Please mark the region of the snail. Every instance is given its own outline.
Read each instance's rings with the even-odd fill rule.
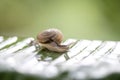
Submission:
[[[39,43],[42,47],[46,48],[51,51],[58,52],[64,52],[68,51],[69,47],[66,45],[61,45],[61,44],[63,40],[63,35],[61,31],[57,29],[51,28],[53,29],[48,29],[41,32],[37,35],[37,43]]]

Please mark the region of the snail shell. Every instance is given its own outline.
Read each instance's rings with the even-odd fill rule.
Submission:
[[[66,52],[68,50],[68,46],[66,45],[61,45],[62,39],[63,41],[63,35],[61,31],[57,29],[47,29],[49,30],[45,30],[41,32],[37,35],[37,41],[44,47],[51,51],[60,52]]]

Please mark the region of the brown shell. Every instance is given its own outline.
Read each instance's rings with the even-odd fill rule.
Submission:
[[[43,46],[45,48],[46,48],[51,51],[60,52],[64,52],[68,51],[69,47],[67,45],[63,45],[59,44],[61,43],[63,39],[63,35],[62,32],[57,29],[50,29],[43,31],[38,34],[37,37],[37,41],[42,44],[40,45]]]
[[[63,39],[63,35],[62,32],[57,29],[49,29],[47,30],[46,30],[42,32],[41,32],[37,35],[37,39],[40,43],[47,44],[45,43],[55,42],[56,44],[60,44],[61,43]]]

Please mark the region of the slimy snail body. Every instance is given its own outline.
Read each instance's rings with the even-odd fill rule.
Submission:
[[[57,29],[51,28],[53,29],[48,29],[41,32],[37,35],[37,43],[38,43],[45,48],[46,48],[51,51],[58,52],[64,52],[68,51],[69,47],[66,45],[61,45],[61,43],[63,40],[63,35],[61,31]]]

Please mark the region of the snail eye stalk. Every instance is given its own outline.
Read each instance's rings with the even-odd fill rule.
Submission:
[[[37,44],[40,44],[41,46],[46,48],[51,51],[60,52],[65,52],[69,50],[67,49],[69,49],[67,45],[61,45],[61,43],[63,39],[63,35],[61,31],[57,29],[48,29],[46,30],[45,30],[41,32],[37,35]]]

